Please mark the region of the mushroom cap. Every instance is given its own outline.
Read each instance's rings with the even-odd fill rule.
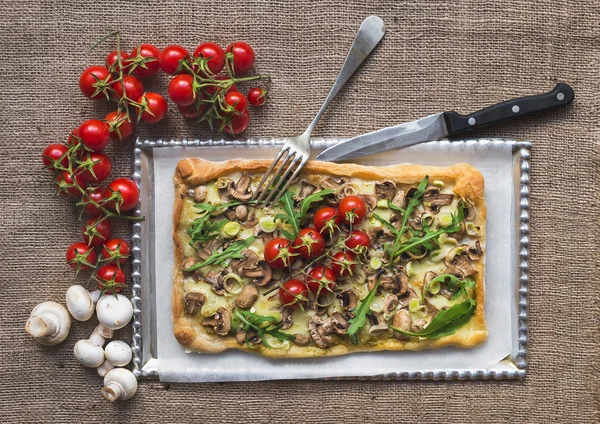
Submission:
[[[79,321],[86,321],[90,319],[94,311],[94,304],[92,296],[85,288],[79,285],[73,285],[66,291],[66,300],[67,308],[73,318]]]
[[[104,362],[105,358],[104,351],[101,346],[96,345],[88,339],[80,340],[75,344],[73,350],[74,354],[80,364],[85,365],[83,366],[94,368],[100,366]]]
[[[132,372],[125,368],[114,368],[107,373],[104,378],[104,386],[102,389],[102,393],[105,398],[110,401],[115,401],[119,399],[126,400],[134,396],[137,390],[138,384],[136,377],[134,376]]]
[[[113,330],[116,330],[122,328],[128,324],[133,315],[133,307],[131,301],[126,296],[119,294],[108,294],[102,296],[98,301],[96,307],[97,318],[102,325]]]
[[[71,319],[69,313],[62,305],[52,301],[49,301],[38,304],[32,311],[30,317],[27,321],[25,327],[26,332],[32,336],[39,343],[45,345],[55,345],[60,343],[65,340],[69,333],[71,325]]]
[[[128,365],[132,358],[132,351],[130,346],[126,342],[122,341],[112,341],[107,344],[104,350],[104,354],[107,360],[116,366],[122,367]]]

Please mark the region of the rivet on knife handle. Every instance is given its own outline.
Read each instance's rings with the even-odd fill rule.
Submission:
[[[574,93],[572,88],[568,84],[562,83],[558,83],[552,91],[543,94],[517,98],[500,103],[467,115],[462,115],[455,112],[444,112],[444,117],[447,128],[448,135],[452,135],[490,124],[497,123],[512,118],[557,107],[566,105],[572,102],[574,98]]]

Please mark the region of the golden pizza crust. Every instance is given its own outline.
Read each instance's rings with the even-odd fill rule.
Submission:
[[[476,280],[475,299],[477,303],[475,312],[468,324],[462,327],[453,335],[437,339],[411,340],[403,341],[392,339],[364,342],[356,346],[341,338],[337,338],[338,344],[326,350],[315,346],[299,346],[292,343],[289,349],[270,349],[261,345],[253,349],[238,343],[233,336],[224,337],[206,332],[204,328],[184,313],[183,290],[184,279],[182,270],[183,254],[183,244],[179,236],[181,215],[184,201],[189,189],[232,173],[247,171],[253,173],[265,172],[270,164],[270,160],[253,160],[237,159],[221,162],[212,162],[197,158],[183,159],[177,165],[174,178],[176,192],[175,196],[173,220],[173,236],[175,248],[174,274],[172,302],[174,334],[180,344],[190,350],[211,353],[217,353],[229,349],[238,349],[261,354],[268,357],[293,358],[332,356],[364,351],[397,350],[419,350],[429,348],[438,348],[450,345],[467,348],[473,347],[482,343],[487,339],[488,332],[484,316],[484,257],[474,264],[478,274],[472,277]],[[401,184],[417,184],[427,175],[432,179],[454,184],[454,193],[469,200],[476,208],[475,225],[481,227],[480,233],[485,241],[485,230],[486,208],[484,197],[484,179],[480,172],[469,164],[458,164],[447,167],[437,167],[408,164],[393,165],[384,167],[372,167],[353,164],[339,164],[327,162],[308,161],[303,171],[307,173],[356,178],[367,180],[377,180],[388,179]]]

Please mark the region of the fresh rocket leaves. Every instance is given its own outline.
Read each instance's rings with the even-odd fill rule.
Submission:
[[[280,201],[283,206],[284,212],[276,214],[275,218],[288,225],[293,229],[293,234],[284,229],[280,229],[281,234],[286,238],[291,241],[295,240],[300,230],[300,225],[301,217],[300,213],[295,210],[294,206],[294,202],[292,198],[290,191],[286,191],[284,195],[281,197]]]
[[[222,252],[218,253],[216,252],[210,255],[205,261],[197,263],[188,268],[185,268],[184,271],[189,272],[194,271],[209,265],[221,264],[229,259],[240,259],[244,256],[240,253],[250,246],[256,238],[252,236],[243,240],[239,240],[234,242]]]
[[[293,335],[279,331],[283,324],[276,317],[270,316],[262,316],[251,312],[247,310],[236,309],[234,309],[233,326],[236,330],[246,333],[246,345],[253,348],[253,346],[248,339],[247,334],[252,330],[256,331],[257,335],[261,339],[263,344],[268,348],[271,348],[264,335],[269,335],[281,341],[290,341],[296,339]]]
[[[322,201],[326,195],[335,193],[335,191],[331,189],[325,189],[314,193],[308,196],[301,201],[300,208],[300,215],[302,219],[304,219],[308,210],[313,203]]]
[[[354,344],[358,344],[357,334],[361,328],[365,325],[367,320],[366,316],[369,311],[379,285],[379,278],[374,287],[368,294],[361,302],[353,311],[355,315],[349,321],[349,327],[347,331],[348,336],[350,337],[350,341]]]
[[[426,338],[438,338],[454,334],[459,328],[468,323],[474,313],[476,306],[476,301],[469,298],[466,301],[456,304],[445,310],[441,310],[432,320],[426,328],[418,332],[413,332],[407,331],[391,326],[392,329],[399,332],[410,336]]]
[[[455,300],[463,294],[467,295],[467,288],[475,288],[475,282],[472,278],[467,278],[462,280],[453,275],[449,274],[441,274],[432,279],[423,290],[422,298],[437,284],[447,282],[448,290],[453,293],[452,300]]]

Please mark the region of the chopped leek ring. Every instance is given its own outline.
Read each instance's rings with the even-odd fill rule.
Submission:
[[[226,291],[230,294],[237,294],[241,293],[242,289],[242,278],[238,275],[234,273],[228,273],[228,274],[224,276],[224,287]],[[234,282],[231,287],[232,288],[228,288],[228,280],[233,280]]]
[[[221,231],[221,236],[228,239],[233,238],[240,232],[241,228],[241,224],[235,221],[231,221],[227,223],[226,223]]]
[[[408,277],[414,276],[415,274],[414,269],[413,271],[414,266],[413,265],[413,261],[409,261],[406,265],[405,267]]]
[[[448,213],[444,213],[446,214],[441,214],[437,219],[438,222],[441,227],[447,227],[451,225],[453,220],[452,219],[452,215]]]
[[[440,180],[434,180],[432,183],[433,186],[438,187],[444,187],[444,182]]]
[[[290,342],[287,340],[282,341],[274,337],[269,334],[265,334],[264,337],[267,342],[271,347],[271,348],[288,350],[290,347]]]
[[[381,258],[377,257],[372,257],[370,260],[369,264],[369,268],[374,271],[379,269],[382,267],[383,263]]]
[[[263,216],[265,217],[260,218],[259,223],[260,230],[266,233],[270,233],[274,232],[277,228],[278,226],[273,217],[267,216]]]
[[[439,293],[441,287],[439,281],[434,281],[429,287],[429,292],[434,295]]]
[[[388,200],[386,199],[379,199],[376,206],[378,208],[387,209],[388,207]]]
[[[466,230],[467,234],[471,236],[475,236],[478,235],[480,228],[473,223],[471,222],[467,222],[466,225]]]
[[[418,298],[413,298],[409,303],[409,312],[416,312],[420,310],[420,302]]]

